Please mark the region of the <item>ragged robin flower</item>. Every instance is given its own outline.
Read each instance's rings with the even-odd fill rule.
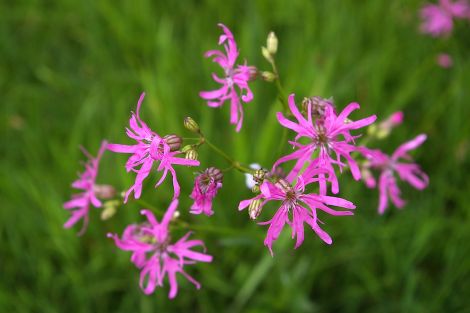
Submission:
[[[173,165],[195,166],[199,166],[199,161],[176,157],[182,153],[178,150],[181,144],[181,138],[175,135],[170,135],[161,137],[155,132],[147,126],[145,122],[141,120],[139,112],[145,93],[142,93],[138,101],[136,113],[132,113],[129,123],[130,127],[125,130],[128,137],[136,141],[135,145],[112,144],[108,144],[108,149],[114,152],[132,154],[129,158],[126,164],[126,170],[136,172],[137,174],[134,183],[125,194],[125,202],[127,202],[129,196],[133,191],[135,199],[140,198],[144,179],[149,175],[153,167],[154,163],[158,163],[157,171],[164,172],[156,185],[157,188],[164,181],[169,171],[172,176],[174,192],[174,198],[178,197],[180,192],[180,188]]]
[[[222,85],[219,89],[211,91],[203,91],[199,93],[203,99],[208,100],[207,104],[211,107],[219,107],[223,105],[225,101],[230,100],[230,113],[231,111],[230,123],[236,125],[236,132],[240,131],[243,121],[243,107],[239,99],[245,103],[252,101],[253,95],[248,83],[253,77],[256,70],[253,66],[247,66],[246,64],[236,65],[236,61],[239,55],[239,52],[233,35],[229,29],[223,24],[217,24],[222,28],[223,33],[219,38],[219,45],[223,45],[225,52],[218,50],[210,50],[206,52],[205,57],[212,57],[213,61],[221,66],[225,74],[221,78],[214,73],[211,75],[215,81]]]
[[[184,267],[188,265],[192,265],[198,262],[211,262],[213,257],[203,252],[191,250],[196,247],[201,247],[205,250],[204,243],[200,240],[187,240],[192,233],[189,232],[173,244],[169,232],[169,224],[176,211],[178,204],[178,200],[173,200],[169,208],[165,213],[161,222],[158,222],[153,213],[147,209],[140,212],[147,217],[147,222],[139,225],[130,225],[125,229],[121,238],[115,234],[108,234],[108,237],[113,238],[117,247],[126,251],[132,251],[131,260],[137,268],[141,269],[140,278],[140,286],[144,293],[148,295],[153,293],[156,287],[162,287],[165,277],[168,277],[170,288],[168,297],[172,299],[177,295],[178,289],[176,274],[179,273],[192,283],[199,289],[200,285],[197,281],[184,271]]]
[[[103,203],[97,198],[107,199],[114,196],[114,187],[107,185],[100,185],[96,184],[96,179],[98,174],[99,162],[106,148],[107,143],[103,141],[96,157],[94,157],[82,148],[83,153],[89,158],[85,165],[85,171],[79,174],[79,178],[72,183],[72,187],[83,191],[81,193],[73,195],[71,200],[64,203],[64,208],[71,211],[71,216],[64,225],[65,228],[70,228],[81,219],[84,221],[83,226],[79,234],[83,234],[88,224],[89,217],[88,217],[90,206],[91,205],[97,208],[101,207]]]

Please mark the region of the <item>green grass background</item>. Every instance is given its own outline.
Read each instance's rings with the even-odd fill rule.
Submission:
[[[470,23],[459,22],[452,37],[446,40],[419,35],[417,13],[422,1],[291,0],[251,1],[120,1],[102,0],[24,1],[0,1],[0,197],[0,312],[470,312],[469,136],[470,132]],[[262,243],[266,228],[258,226],[236,210],[238,201],[251,196],[238,173],[228,173],[216,201],[214,217],[189,216],[192,169],[179,169],[183,191],[180,208],[183,218],[207,230],[196,231],[195,236],[204,239],[214,259],[213,264],[199,264],[188,270],[204,287],[198,291],[182,278],[178,297],[172,301],[167,299],[168,285],[148,297],[138,288],[138,272],[129,261],[129,253],[118,250],[105,235],[109,231],[121,233],[126,224],[142,219],[134,202],[120,209],[112,220],[100,222],[98,209],[92,212],[90,227],[84,236],[77,238],[78,227],[68,231],[61,228],[69,214],[61,206],[71,195],[70,183],[81,168],[80,144],[95,154],[103,137],[113,142],[128,142],[123,130],[142,90],[147,92],[143,110],[144,119],[158,132],[187,134],[181,124],[187,114],[197,119],[208,136],[243,163],[260,162],[268,167],[276,157],[281,129],[273,116],[280,107],[274,86],[261,82],[252,83],[255,101],[245,106],[246,120],[239,135],[228,124],[228,109],[214,110],[206,107],[197,92],[215,87],[209,74],[218,68],[202,57],[205,50],[215,48],[219,32],[216,23],[223,22],[233,30],[243,58],[265,70],[269,68],[259,52],[268,32],[274,29],[280,40],[278,64],[286,90],[297,93],[297,100],[309,95],[334,96],[339,108],[355,100],[363,106],[357,118],[376,113],[380,119],[397,110],[404,110],[406,121],[382,147],[389,152],[402,142],[425,131],[430,139],[413,154],[431,178],[430,186],[422,193],[404,185],[404,196],[410,201],[404,210],[391,209],[383,217],[376,214],[377,194],[344,176],[341,195],[357,204],[355,217],[325,217],[325,229],[333,236],[334,244],[328,247],[312,232],[307,230],[305,243],[296,251],[287,233],[276,242],[274,259]],[[130,185],[134,176],[124,171],[125,155],[104,155],[99,182],[114,182],[122,191]],[[150,177],[142,199],[164,210],[172,194],[169,183],[154,191]],[[435,55],[444,50],[454,57],[454,67],[446,71],[435,65]],[[205,147],[200,151],[202,164],[222,166],[226,164]]]

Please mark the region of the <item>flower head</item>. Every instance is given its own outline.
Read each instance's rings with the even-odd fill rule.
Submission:
[[[139,113],[141,104],[146,93],[142,93],[138,102],[136,113],[132,113],[129,123],[131,127],[126,129],[126,133],[128,137],[136,141],[135,145],[108,144],[108,150],[119,153],[127,153],[132,154],[127,161],[126,166],[127,171],[133,171],[137,173],[134,185],[131,186],[125,195],[125,202],[127,202],[129,195],[133,192],[136,199],[140,198],[144,179],[149,175],[154,163],[158,161],[157,171],[164,172],[155,187],[159,186],[164,181],[169,171],[173,177],[174,198],[178,197],[180,192],[180,188],[173,165],[198,166],[200,161],[176,157],[182,152],[178,150],[182,141],[177,135],[170,135],[161,137],[155,132],[149,128],[145,122],[141,120]]]
[[[292,230],[292,238],[296,237],[296,241],[295,248],[297,248],[304,242],[304,223],[307,223],[327,245],[332,243],[332,239],[319,225],[320,221],[317,215],[317,210],[321,210],[331,215],[337,216],[354,214],[351,210],[355,208],[355,205],[348,201],[340,198],[305,192],[305,186],[310,183],[318,181],[318,179],[311,178],[306,180],[300,175],[294,187],[284,179],[280,179],[275,183],[265,180],[261,186],[261,194],[252,199],[241,201],[239,205],[239,211],[251,206],[254,202],[258,204],[257,208],[260,210],[268,201],[280,201],[281,205],[272,218],[272,219],[266,222],[258,223],[261,225],[269,225],[266,237],[264,243],[273,255],[272,245],[279,235],[286,224],[290,226]],[[336,206],[349,209],[345,211],[338,211],[331,209],[328,205]],[[318,171],[314,174],[318,175],[320,171]]]
[[[157,286],[162,287],[165,276],[168,276],[168,280],[170,285],[169,298],[172,299],[176,296],[178,288],[176,274],[180,273],[199,289],[201,285],[183,270],[185,265],[191,265],[197,262],[211,262],[213,257],[202,252],[193,251],[192,248],[205,246],[201,240],[187,240],[192,233],[189,232],[176,242],[172,244],[169,232],[169,224],[175,212],[178,205],[178,200],[173,200],[160,223],[157,220],[151,211],[145,210],[140,212],[147,217],[147,222],[140,225],[130,225],[125,229],[121,238],[115,234],[108,234],[108,237],[113,238],[117,247],[126,251],[132,251],[131,260],[137,268],[141,269],[140,280],[140,286],[145,294],[152,294]]]
[[[212,209],[212,199],[216,196],[217,192],[222,186],[223,175],[221,171],[214,167],[210,167],[196,177],[194,187],[190,197],[194,200],[194,202],[191,208],[191,214],[199,214],[203,213],[210,217],[214,213]]]
[[[422,134],[403,144],[390,156],[385,154],[379,150],[373,150],[363,147],[359,150],[367,157],[368,161],[364,166],[368,169],[375,169],[381,172],[378,183],[379,193],[380,193],[378,210],[380,214],[383,214],[388,206],[388,199],[390,198],[392,202],[396,207],[401,208],[405,205],[405,201],[401,197],[401,193],[396,181],[396,173],[400,179],[409,183],[410,185],[419,190],[426,188],[429,182],[429,178],[416,163],[400,162],[401,159],[412,161],[411,157],[408,155],[408,151],[416,149],[419,146],[426,140],[426,135]],[[374,176],[368,176],[366,180],[366,185],[373,189],[377,184]]]
[[[299,174],[304,166],[308,165],[302,175],[308,178],[313,171],[320,168],[326,170],[329,175],[328,179],[332,184],[332,192],[336,194],[339,190],[338,181],[334,171],[333,164],[337,165],[341,171],[345,164],[341,160],[343,157],[347,162],[355,180],[359,180],[361,176],[360,171],[355,161],[349,154],[357,149],[354,144],[354,137],[349,132],[372,124],[376,119],[375,115],[356,121],[352,121],[347,118],[351,112],[360,108],[359,104],[355,103],[350,104],[338,115],[336,114],[333,106],[328,104],[323,106],[324,111],[320,117],[312,114],[312,104],[307,107],[307,117],[305,118],[298,109],[294,101],[293,93],[288,99],[289,109],[298,122],[294,122],[288,119],[280,112],[277,115],[278,120],[281,125],[294,131],[297,133],[294,142],[290,142],[296,149],[294,152],[281,158],[275,162],[274,167],[291,160],[297,160],[295,165],[291,172],[288,174],[287,179],[290,183]],[[326,194],[326,179],[320,179],[320,194]],[[303,137],[310,141],[306,144],[301,144],[297,140]],[[321,177],[325,178],[325,174],[320,174]],[[316,158],[314,153],[317,153]]]
[[[241,95],[241,100],[246,103],[250,102],[253,98],[252,92],[248,85],[248,81],[252,78],[253,74],[256,70],[254,67],[245,65],[237,65],[235,64],[239,54],[237,46],[232,33],[226,26],[222,24],[217,25],[222,28],[223,33],[219,38],[219,44],[224,46],[225,53],[218,50],[210,50],[205,53],[205,57],[212,57],[214,62],[218,63],[222,68],[225,75],[221,78],[213,73],[212,76],[215,81],[222,85],[219,89],[211,91],[203,91],[199,93],[203,99],[208,100],[208,106],[213,107],[221,107],[226,100],[231,101],[231,106],[230,110],[231,114],[230,123],[236,125],[236,132],[240,131],[243,120],[243,108],[240,102],[239,92]]]
[[[112,187],[105,185],[97,185],[96,180],[100,160],[106,148],[107,143],[104,140],[101,144],[97,157],[92,157],[86,150],[82,148],[83,153],[89,158],[85,165],[85,171],[79,174],[79,178],[72,183],[72,187],[83,191],[81,193],[73,195],[71,200],[68,201],[63,205],[66,210],[71,210],[71,216],[64,225],[65,228],[70,228],[82,218],[84,222],[82,229],[79,234],[82,234],[86,229],[88,222],[88,216],[90,204],[97,208],[101,207],[102,204],[98,197],[109,198],[113,196]]]

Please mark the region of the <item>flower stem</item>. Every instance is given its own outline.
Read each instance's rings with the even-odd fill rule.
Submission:
[[[279,73],[274,59],[272,59],[272,61],[270,63],[272,67],[273,73],[274,73],[276,77],[275,82],[276,87],[278,91],[279,95],[278,95],[281,102],[286,113],[289,112],[289,108],[288,106],[286,94],[281,82]]]
[[[206,144],[214,151],[224,158],[233,168],[235,168],[241,172],[246,173],[251,173],[255,172],[253,170],[243,166],[237,161],[233,159],[225,153],[225,152],[209,141],[205,137],[201,137],[202,142]]]

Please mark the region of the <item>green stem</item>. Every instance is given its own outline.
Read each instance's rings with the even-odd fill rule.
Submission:
[[[225,228],[215,227],[208,225],[192,225],[180,219],[173,220],[173,227],[181,229],[186,229],[204,231],[222,234],[236,235],[240,235],[240,229]],[[165,212],[157,208],[144,200],[140,199],[136,199],[135,202],[145,208],[152,210],[156,214],[158,218],[162,218]]]
[[[276,77],[275,82],[275,84],[279,94],[279,97],[283,106],[284,110],[286,113],[289,112],[289,109],[286,94],[281,82],[279,73],[276,65],[274,59],[270,62],[274,73]]]
[[[201,138],[201,139],[203,143],[207,144],[210,148],[221,156],[234,168],[235,168],[241,172],[246,173],[251,173],[255,172],[253,170],[243,166],[237,161],[233,159],[229,156],[223,151],[215,145],[213,144],[204,137]]]

